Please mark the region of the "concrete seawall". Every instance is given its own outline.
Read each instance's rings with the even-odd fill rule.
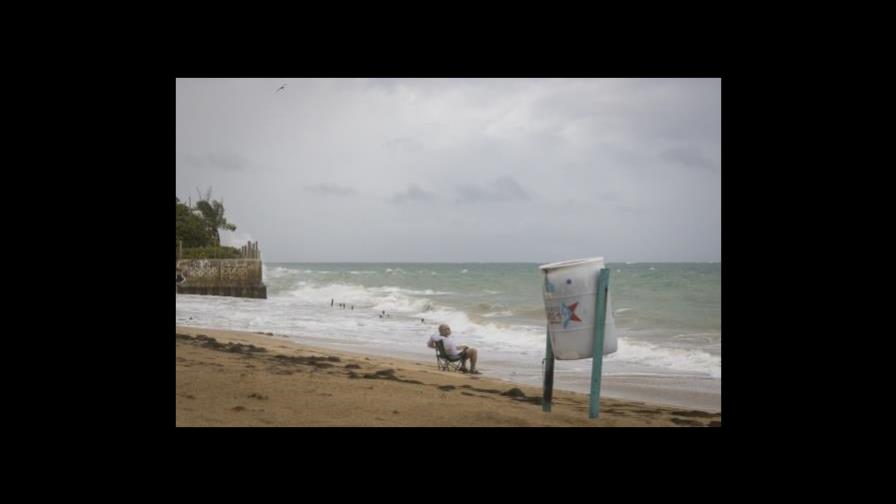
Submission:
[[[260,259],[181,259],[176,261],[177,285],[176,292],[182,294],[217,295],[266,299],[266,287],[262,282],[262,264]]]

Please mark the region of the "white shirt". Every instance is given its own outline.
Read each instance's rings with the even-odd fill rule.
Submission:
[[[440,340],[444,341],[444,346],[445,350],[449,356],[453,358],[457,357],[460,353],[456,347],[454,338],[448,337],[444,337],[439,334],[434,334],[436,335],[431,336],[426,345],[431,348],[436,348],[436,342]]]

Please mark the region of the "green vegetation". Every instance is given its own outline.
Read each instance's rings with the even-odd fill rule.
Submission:
[[[220,239],[218,229],[224,229],[230,231],[236,230],[236,226],[228,222],[224,216],[224,211],[223,200],[217,201],[211,199],[211,188],[209,188],[204,198],[200,195],[200,200],[196,203],[196,208],[206,224],[209,233],[213,239],[215,245],[220,246]]]
[[[231,231],[236,230],[236,226],[228,222],[224,216],[223,200],[219,201],[211,199],[211,187],[205,195],[199,194],[199,200],[194,207],[182,202],[176,196],[176,245],[182,241],[183,253],[182,258],[235,258],[240,257],[240,251],[232,247],[220,247],[219,228]]]
[[[185,259],[222,259],[241,258],[241,253],[238,248],[223,246],[225,247],[209,246],[210,247],[184,248],[182,258]]]

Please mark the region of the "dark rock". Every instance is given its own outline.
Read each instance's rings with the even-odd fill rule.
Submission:
[[[669,419],[674,423],[679,425],[690,426],[702,427],[704,425],[697,421],[689,419],[685,419],[673,417],[673,418]]]
[[[717,414],[702,411],[694,410],[689,410],[685,411],[673,411],[671,414],[679,416],[690,417],[711,418],[717,416]]]
[[[524,398],[527,396],[526,395],[523,391],[518,388],[513,388],[501,393],[501,395],[506,396],[517,398]]]
[[[360,369],[361,366],[356,364],[348,364],[344,366],[347,369]]]
[[[447,391],[454,390],[456,387],[452,385],[445,385],[437,387],[441,390]]]

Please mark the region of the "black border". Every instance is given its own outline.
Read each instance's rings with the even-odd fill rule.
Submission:
[[[170,369],[160,361],[170,362],[170,354],[158,342],[170,298],[151,279],[161,277],[161,266],[155,258],[162,255],[161,240],[163,220],[158,195],[173,180],[163,174],[172,152],[166,148],[173,132],[173,79],[180,77],[244,76],[259,77],[370,77],[722,77],[723,200],[722,204],[723,322],[723,356],[726,368],[722,399],[723,427],[715,429],[668,428],[608,429],[480,428],[455,430],[416,428],[289,428],[271,429],[249,428],[175,428],[177,446],[202,444],[213,452],[220,441],[233,437],[260,442],[288,439],[293,444],[338,442],[383,447],[405,440],[413,446],[425,439],[460,434],[472,437],[490,452],[495,443],[501,443],[503,453],[522,453],[530,446],[588,446],[630,451],[633,442],[641,446],[672,445],[708,453],[718,451],[720,436],[743,431],[762,422],[748,418],[762,410],[748,400],[747,381],[753,393],[768,393],[751,374],[743,341],[749,341],[749,330],[759,329],[759,324],[743,325],[751,293],[743,289],[751,277],[744,269],[745,259],[759,248],[743,245],[752,239],[750,206],[741,207],[750,184],[745,184],[747,132],[756,130],[746,120],[745,110],[750,109],[749,83],[729,64],[716,57],[706,61],[660,58],[639,58],[624,54],[613,60],[565,58],[534,59],[527,57],[496,59],[487,51],[477,59],[428,60],[338,59],[330,57],[305,59],[301,67],[284,68],[284,63],[257,60],[250,66],[235,70],[231,64],[178,61],[171,72],[161,72],[142,81],[139,102],[132,111],[137,123],[122,136],[140,141],[126,144],[138,148],[139,159],[130,151],[128,166],[109,170],[145,195],[141,201],[150,202],[140,215],[139,235],[133,237],[131,249],[146,252],[123,259],[123,264],[160,265],[139,268],[145,287],[121,290],[122,294],[107,310],[117,327],[130,329],[119,336],[138,341],[123,369],[128,383],[119,383],[115,392],[126,404],[108,413],[122,419],[133,432],[170,430]],[[134,176],[128,173],[151,174]]]

